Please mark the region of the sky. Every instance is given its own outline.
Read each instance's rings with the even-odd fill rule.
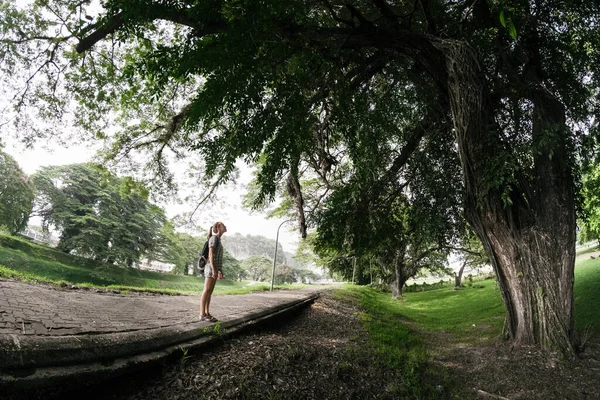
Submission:
[[[201,226],[207,227],[220,220],[227,226],[228,234],[259,235],[275,240],[278,228],[285,219],[267,219],[264,213],[251,212],[242,208],[242,197],[245,193],[244,186],[251,180],[251,169],[240,163],[240,178],[234,188],[230,187],[221,189],[219,195],[221,201],[218,208],[200,208],[193,217]],[[25,173],[31,175],[44,166],[55,165],[62,165],[87,162],[92,160],[96,150],[88,144],[63,147],[50,143],[36,143],[33,148],[27,148],[12,137],[3,137],[2,141],[4,145],[4,151],[12,156],[18,163]],[[300,238],[295,228],[296,224],[292,221],[282,225],[279,234],[279,241],[286,252],[293,253],[298,245]],[[181,213],[194,211],[195,204],[184,203],[180,204],[174,201],[168,204],[159,204],[166,212],[169,218]],[[188,232],[197,235],[205,236],[206,232]]]

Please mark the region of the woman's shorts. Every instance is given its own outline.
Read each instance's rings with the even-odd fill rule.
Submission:
[[[206,264],[204,271],[204,277],[207,278],[215,278],[215,279],[217,278],[213,276],[212,266],[210,264]]]

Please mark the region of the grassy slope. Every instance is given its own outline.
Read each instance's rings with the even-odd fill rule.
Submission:
[[[428,331],[449,333],[447,340],[457,345],[486,345],[501,335],[504,319],[504,308],[499,291],[494,281],[490,280],[477,283],[484,288],[473,288],[456,291],[449,289],[441,289],[423,292],[407,293],[403,300],[393,300],[389,293],[380,293],[371,288],[346,285],[335,293],[337,298],[360,304],[365,311],[362,321],[378,354],[378,361],[387,364],[389,368],[400,369],[404,375],[406,388],[414,398],[463,398],[471,396],[465,390],[447,379],[445,372],[427,361],[429,359],[422,338],[417,329]],[[600,334],[600,314],[596,311],[600,302],[600,259],[577,262],[575,276],[575,312],[577,329],[584,335],[593,335],[594,341]],[[436,391],[440,384],[445,388],[442,394]]]
[[[404,319],[416,323],[427,331],[444,331],[452,334],[455,339],[474,344],[488,342],[501,334],[504,318],[504,308],[499,291],[494,281],[477,282],[484,288],[472,288],[455,291],[448,289],[442,289],[422,292],[406,293],[403,300],[393,300],[389,293],[379,293],[367,288],[345,288],[345,292],[359,298],[363,306],[387,315],[384,319]],[[600,313],[596,310],[600,304],[600,259],[591,259],[577,262],[575,272],[575,314],[576,326],[579,331],[591,330],[596,336],[600,335]]]
[[[574,293],[575,297],[575,317],[576,327],[581,334],[588,328],[594,331],[596,336],[600,335],[600,312],[597,311],[600,304],[600,259],[590,259],[580,261],[576,264]]]
[[[65,283],[71,285],[154,291],[165,293],[197,293],[203,291],[204,279],[199,277],[178,275],[118,267],[113,265],[102,264],[80,257],[65,254],[48,247],[36,245],[25,240],[4,235],[0,235],[0,277],[13,278],[22,280],[55,283]],[[268,284],[248,286],[248,282],[242,282],[222,280],[215,287],[215,294],[224,293],[232,294],[239,293],[246,293],[258,290],[268,290]],[[301,285],[283,285],[278,288],[297,287]]]

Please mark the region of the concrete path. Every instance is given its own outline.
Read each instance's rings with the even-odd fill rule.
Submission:
[[[87,382],[121,374],[158,361],[175,353],[202,346],[218,337],[230,334],[248,325],[311,303],[323,287],[289,291],[262,292],[246,295],[214,295],[211,304],[211,314],[220,320],[215,332],[215,324],[199,321],[200,296],[170,296],[166,295],[97,293],[95,289],[60,290],[50,286],[24,284],[19,282],[0,280],[0,387],[49,386],[60,384],[73,377]]]

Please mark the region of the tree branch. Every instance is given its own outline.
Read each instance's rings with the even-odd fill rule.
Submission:
[[[125,22],[124,17],[124,13],[119,13],[109,18],[104,22],[100,22],[95,26],[99,27],[86,37],[80,40],[76,47],[76,51],[79,53],[82,53],[88,50],[94,45],[109,35],[115,32],[123,26]]]
[[[412,134],[398,156],[394,160],[387,173],[380,181],[384,183],[393,179],[407,162],[409,158],[416,150],[422,139],[428,134],[433,124],[433,122],[422,120],[415,128]]]
[[[433,18],[429,5],[429,1],[427,0],[420,0],[420,3],[427,22],[427,32],[430,34],[435,35],[437,32],[437,27],[434,19]]]
[[[301,186],[298,177],[298,171],[299,159],[295,159],[290,166],[290,169],[287,180],[287,189],[288,193],[294,200],[294,201],[298,215],[299,230],[303,239],[305,239],[307,235],[307,230],[304,209],[304,200],[303,195],[301,190]]]
[[[120,29],[127,23],[138,22],[136,23],[149,22],[155,20],[163,20],[190,27],[194,30],[194,36],[200,37],[219,32],[226,26],[225,22],[221,20],[209,23],[202,23],[193,19],[188,14],[187,10],[177,9],[172,7],[155,4],[150,7],[149,16],[141,20],[128,19],[126,14],[123,12],[118,13],[97,24],[95,30],[85,38],[81,39],[76,48],[76,52],[81,53],[87,51],[94,45],[108,36],[114,33]]]
[[[386,20],[389,27],[395,30],[399,28],[398,18],[391,8],[386,2],[385,0],[372,0],[372,2]]]

